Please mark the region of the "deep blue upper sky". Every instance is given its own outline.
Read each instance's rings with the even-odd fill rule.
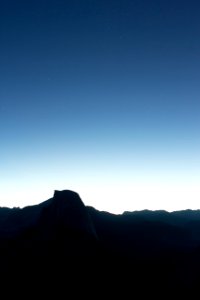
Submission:
[[[173,0],[169,1],[157,0],[38,0],[22,1],[6,0],[0,2],[0,136],[1,140],[0,155],[0,205],[14,206],[40,202],[52,194],[54,189],[75,189],[86,203],[112,211],[132,210],[145,208],[156,209],[169,209],[196,208],[200,206],[200,190],[199,186],[200,174],[200,90],[199,86],[200,74],[200,1]]]

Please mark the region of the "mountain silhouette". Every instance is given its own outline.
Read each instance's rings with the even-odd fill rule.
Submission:
[[[22,208],[0,208],[0,248],[1,282],[8,283],[14,282],[19,284],[24,281],[28,286],[33,281],[35,289],[43,288],[46,292],[46,296],[50,296],[54,288],[74,297],[81,291],[83,295],[88,297],[104,296],[109,291],[113,296],[122,293],[125,298],[130,290],[141,297],[146,294],[162,297],[158,292],[160,289],[166,293],[176,293],[186,295],[187,291],[191,295],[198,290],[200,281],[200,211],[189,210],[172,212],[160,211],[148,211],[150,210],[128,212],[118,215],[98,210],[93,207],[85,206],[78,194],[69,190],[59,191],[55,190],[53,197],[39,204]],[[98,292],[92,293],[93,288]]]
[[[74,232],[93,238],[97,238],[96,230],[95,229],[90,216],[85,206],[77,193],[72,191],[66,190],[64,191],[54,191],[54,197],[47,202],[45,206],[42,210],[40,216],[40,221],[46,226],[48,231],[52,228],[53,229],[58,226],[63,229]]]

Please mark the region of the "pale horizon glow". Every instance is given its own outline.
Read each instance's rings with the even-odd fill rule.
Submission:
[[[158,210],[175,211],[189,209],[200,209],[200,187],[197,181],[191,182],[187,184],[185,182],[176,184],[172,182],[164,183],[159,180],[157,182],[153,181],[150,183],[138,181],[135,180],[135,184],[129,182],[125,183],[110,181],[110,185],[109,182],[101,187],[100,184],[96,184],[91,181],[91,184],[85,182],[76,184],[66,184],[57,182],[57,184],[46,184],[45,188],[41,186],[43,184],[36,183],[28,188],[23,185],[14,186],[10,189],[5,187],[5,191],[0,196],[0,207],[23,207],[40,203],[53,197],[54,190],[63,190],[65,189],[72,190],[78,193],[85,205],[93,207],[101,211],[107,211],[116,214],[120,214],[126,211],[137,211],[146,209],[153,210]]]
[[[111,147],[107,149],[107,153],[102,153],[100,147],[91,152],[75,153],[68,151],[56,151],[56,149],[49,149],[47,155],[45,151],[40,153],[40,159],[30,152],[30,156],[19,156],[18,160],[14,160],[7,163],[8,170],[5,169],[1,179],[0,206],[15,207],[21,207],[38,204],[52,197],[55,190],[62,190],[67,189],[72,190],[78,193],[85,205],[89,205],[94,207],[99,210],[103,210],[113,213],[123,213],[123,211],[131,211],[147,209],[152,210],[165,210],[170,211],[200,208],[200,162],[196,155],[196,148],[190,150],[188,155],[186,150],[179,155],[179,147],[174,148],[174,151],[164,150],[159,152],[154,145],[155,151],[152,150],[152,144],[146,146],[145,151],[141,151],[131,148],[132,153],[125,149],[118,147],[118,151]],[[67,149],[67,145],[63,144],[63,149]],[[194,153],[193,157],[190,153]]]

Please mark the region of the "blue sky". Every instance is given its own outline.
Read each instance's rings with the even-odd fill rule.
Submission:
[[[0,206],[23,206],[40,202],[52,196],[54,189],[73,189],[79,193],[85,204],[92,205],[99,209],[120,212],[125,210],[156,209],[176,210],[188,208],[199,209],[200,191],[199,185],[200,179],[200,91],[199,87],[200,69],[200,21],[199,17],[200,5],[197,1],[125,0],[105,1],[91,0],[57,1],[53,0],[19,1],[10,0],[1,2],[0,17],[0,66],[0,135],[1,139],[0,156]]]

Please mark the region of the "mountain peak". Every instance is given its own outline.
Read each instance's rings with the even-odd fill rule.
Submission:
[[[63,204],[69,206],[76,207],[77,205],[83,207],[84,205],[84,204],[81,199],[78,193],[75,192],[70,190],[64,190],[60,191],[55,189],[53,199],[56,201],[63,202]]]
[[[92,236],[96,236],[96,232],[89,214],[85,206],[78,193],[75,192],[70,190],[64,190],[60,191],[55,189],[54,194],[54,195],[52,199],[51,206],[53,214],[56,218],[58,220],[62,222],[62,224],[69,228],[84,232]]]

